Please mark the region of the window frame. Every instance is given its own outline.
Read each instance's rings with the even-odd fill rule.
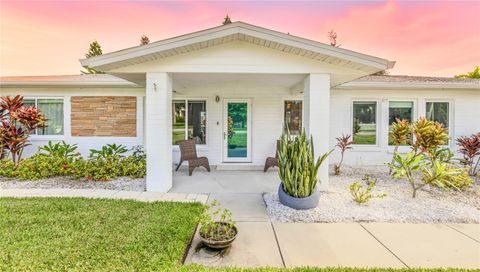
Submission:
[[[380,135],[381,127],[380,120],[381,122],[381,113],[382,109],[381,100],[377,98],[371,98],[373,99],[365,98],[361,98],[357,99],[351,99],[350,107],[349,126],[349,131],[353,141],[354,134],[353,131],[353,122],[354,116],[353,118],[354,108],[354,102],[376,102],[376,112],[375,116],[376,126],[376,134],[375,132],[376,140],[375,138],[376,143],[372,145],[373,144],[352,144],[352,151],[359,151],[378,150],[381,146],[381,139]]]
[[[449,124],[448,131],[449,139],[448,144],[443,147],[449,147],[453,148],[454,146],[454,140],[452,140],[454,137],[454,103],[455,105],[454,100],[450,99],[425,99],[424,104],[424,115],[426,119],[427,111],[427,103],[431,102],[436,103],[436,102],[441,103],[448,103],[448,110],[449,108],[448,117]]]
[[[61,140],[65,139],[66,135],[67,116],[66,114],[67,110],[66,105],[66,97],[62,96],[25,96],[24,95],[23,100],[34,100],[35,102],[35,106],[38,110],[38,100],[41,99],[55,99],[62,100],[63,104],[63,134],[59,135],[38,135],[36,130],[35,133],[30,135],[31,140]],[[45,117],[48,119],[47,115]]]
[[[176,101],[184,101],[185,103],[185,125],[186,123],[185,130],[185,139],[188,139],[188,102],[191,101],[200,101],[205,102],[206,120],[206,126],[205,131],[206,135],[205,142],[204,144],[196,144],[197,147],[201,147],[201,149],[205,148],[208,146],[209,138],[208,140],[209,130],[209,112],[208,107],[209,101],[207,98],[203,97],[173,97],[171,102],[172,104],[172,115],[173,113],[173,103]],[[173,138],[172,141],[172,148],[173,146],[176,150],[180,150],[178,145],[173,143]],[[173,130],[173,124],[173,122],[171,126]],[[173,131],[172,132],[172,139],[173,137]]]
[[[417,99],[411,98],[390,98],[386,101],[387,103],[386,118],[385,122],[387,133],[385,140],[386,141],[387,151],[389,153],[393,153],[395,149],[395,145],[390,145],[389,142],[390,126],[389,122],[389,118],[390,102],[412,102],[412,121],[414,121],[418,119],[418,103]],[[406,153],[410,151],[412,151],[411,150],[410,146],[399,146],[397,152],[400,153]]]

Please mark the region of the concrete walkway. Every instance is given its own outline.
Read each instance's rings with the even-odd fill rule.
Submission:
[[[266,207],[262,196],[262,192],[274,192],[278,187],[277,173],[273,171],[268,173],[249,171],[215,171],[211,173],[196,171],[192,179],[186,172],[178,171],[174,177],[174,185],[171,192],[186,193],[200,192],[208,195],[208,203],[216,199],[225,207],[231,210],[239,231],[238,237],[229,252],[222,257],[202,249],[197,251],[196,247],[199,242],[198,231],[196,234],[186,259],[186,263],[197,263],[210,266],[269,267],[288,267],[311,266],[319,267],[340,266],[350,267],[433,268],[449,267],[464,268],[480,268],[480,224],[406,224],[384,223],[287,223],[271,222],[266,212]]]

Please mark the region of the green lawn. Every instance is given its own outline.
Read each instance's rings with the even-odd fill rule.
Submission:
[[[37,271],[41,270],[58,271],[99,271],[114,271],[153,270],[161,267],[166,269],[178,266],[196,224],[194,218],[200,213],[201,204],[179,203],[147,203],[123,200],[107,200],[72,198],[36,198],[22,199],[0,198],[0,271],[16,270],[21,271]]]
[[[68,198],[0,198],[0,271],[262,271],[269,272],[286,270],[269,268],[261,269],[214,269],[192,265],[184,266],[180,264],[189,240],[195,228],[195,217],[200,213],[201,205],[194,203],[175,203],[165,202],[147,203],[128,200],[112,200]],[[289,271],[368,271],[339,268],[323,269],[302,268]],[[395,271],[387,269],[375,269],[370,271]]]

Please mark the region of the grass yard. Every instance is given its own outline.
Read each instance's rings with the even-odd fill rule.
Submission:
[[[148,203],[125,200],[111,200],[68,198],[26,198],[22,199],[0,198],[0,260],[0,271],[14,270],[19,271],[86,271],[114,271],[153,270],[161,268],[167,269],[177,267],[183,256],[184,251],[195,227],[195,218],[201,210],[201,204],[191,203]]]
[[[261,271],[270,272],[287,270],[274,268],[254,269],[227,268],[215,269],[192,265],[184,266],[180,264],[185,250],[195,227],[195,218],[201,210],[201,205],[196,203],[177,203],[163,202],[147,203],[128,200],[113,200],[70,198],[0,198],[0,271]],[[300,268],[287,271],[405,271],[407,270],[373,269],[359,269],[330,268],[324,269]],[[427,271],[446,271],[444,270],[423,270]]]

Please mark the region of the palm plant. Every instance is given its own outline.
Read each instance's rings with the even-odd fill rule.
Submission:
[[[289,195],[293,197],[300,198],[308,197],[314,193],[318,181],[317,174],[319,168],[322,164],[333,151],[333,149],[315,160],[313,141],[312,137],[308,140],[304,129],[301,134],[293,139],[292,138],[288,129],[285,130],[287,131],[283,133],[280,140],[280,148],[278,152],[279,176],[282,182],[284,191]]]
[[[341,158],[340,162],[336,165],[334,167],[335,175],[340,175],[341,171],[341,165],[343,161],[344,157],[344,152],[348,149],[352,149],[351,145],[353,144],[353,141],[350,140],[351,136],[352,135],[343,135],[342,133],[342,136],[336,138],[337,142],[336,147],[339,147],[341,152]]]

